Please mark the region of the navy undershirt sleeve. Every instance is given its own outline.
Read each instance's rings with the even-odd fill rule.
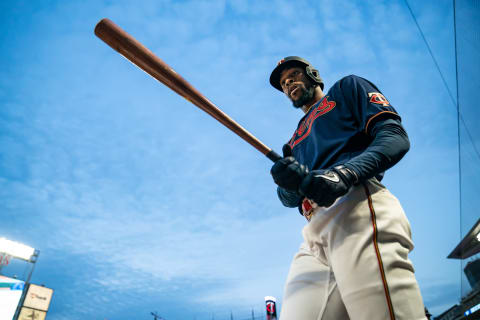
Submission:
[[[376,122],[369,132],[373,139],[365,151],[353,158],[343,165],[352,170],[357,174],[359,183],[385,171],[395,165],[408,151],[410,147],[410,143],[406,132],[398,119],[390,118]]]

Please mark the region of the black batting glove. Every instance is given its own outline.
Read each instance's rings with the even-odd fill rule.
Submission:
[[[275,183],[282,188],[286,189],[286,190],[298,192],[301,183],[303,179],[307,176],[308,172],[308,168],[300,163],[293,157],[293,153],[291,147],[287,144],[285,144],[282,149],[283,153],[283,158],[275,162],[271,169],[271,174]]]
[[[320,206],[325,207],[329,207],[340,197],[346,194],[349,190],[357,181],[357,176],[354,171],[342,165],[340,165],[331,169],[323,170],[315,170],[310,172],[303,180],[299,188],[300,193],[304,195],[309,199],[312,200]]]

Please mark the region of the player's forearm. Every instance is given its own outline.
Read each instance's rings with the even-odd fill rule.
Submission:
[[[410,148],[410,143],[406,132],[399,121],[389,119],[376,124],[372,130],[373,140],[367,149],[361,154],[353,158],[343,165],[354,171],[357,175],[360,182],[370,178],[390,168],[400,161]]]

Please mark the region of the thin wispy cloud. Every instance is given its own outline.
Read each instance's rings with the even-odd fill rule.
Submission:
[[[453,288],[446,296],[436,297],[437,286],[456,286],[444,279],[459,275],[457,266],[446,264],[444,253],[456,239],[451,226],[456,224],[456,198],[438,196],[457,191],[452,171],[456,170],[455,110],[445,105],[447,95],[403,2],[301,1],[272,1],[166,1],[66,2],[1,4],[2,28],[11,31],[0,36],[3,75],[0,79],[0,193],[0,234],[31,244],[42,251],[33,280],[55,288],[49,319],[83,319],[93,316],[126,319],[146,310],[163,310],[165,319],[186,318],[211,319],[212,314],[229,316],[230,309],[247,316],[253,306],[261,312],[263,295],[276,295],[281,303],[283,285],[291,258],[300,244],[303,221],[297,211],[281,207],[269,174],[271,162],[211,118],[128,62],[92,34],[96,22],[107,16],[148,47],[223,110],[277,152],[290,137],[301,115],[281,94],[269,87],[268,76],[278,60],[287,55],[303,55],[318,68],[328,87],[341,77],[353,73],[376,82],[400,113],[412,141],[412,149],[405,159],[387,174],[385,182],[400,199],[412,224],[417,248],[412,256],[427,306],[436,313],[456,299]],[[442,30],[438,37],[449,40],[448,27],[441,18],[449,15],[446,5],[434,11],[430,3],[414,6],[430,37],[435,38],[434,30]],[[422,233],[444,207],[453,212],[443,215],[437,226],[450,236],[440,248]],[[444,52],[433,39],[433,45],[449,77],[452,70],[448,64],[451,52]],[[430,273],[431,264],[446,266],[433,278]],[[422,177],[414,186],[410,181],[416,177]],[[445,178],[453,181],[445,187]]]

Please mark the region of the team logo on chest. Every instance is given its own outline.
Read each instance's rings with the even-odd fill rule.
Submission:
[[[298,127],[290,141],[289,144],[292,148],[306,138],[310,134],[313,123],[317,118],[325,114],[333,109],[336,105],[336,101],[328,101],[328,96],[325,96],[318,105],[313,107],[314,108],[306,118],[304,118]]]
[[[383,105],[384,106],[388,106],[390,105],[388,100],[382,94],[378,92],[371,92],[367,94],[370,99],[369,102]]]

